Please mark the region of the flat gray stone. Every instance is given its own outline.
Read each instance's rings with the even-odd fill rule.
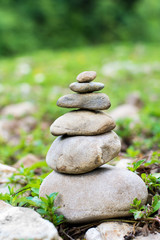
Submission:
[[[107,133],[95,136],[80,136],[66,137],[62,136],[57,138],[53,143],[47,154],[46,160],[48,165],[55,170],[59,172],[71,174],[76,174],[85,173],[90,171],[106,163],[112,159],[117,156],[120,150],[121,146],[119,138],[114,131],[112,131]]]
[[[51,124],[50,130],[53,135],[57,136],[66,134],[71,136],[78,135],[84,135],[82,136],[89,135],[95,135],[102,134],[108,132],[114,128],[116,126],[114,121],[110,116],[103,112],[99,111],[78,110],[76,110],[67,113],[60,117],[56,119],[52,125]]]
[[[76,78],[78,82],[88,82],[93,81],[96,77],[96,72],[94,71],[85,71],[81,73],[76,77],[78,78]]]
[[[97,82],[83,83],[74,82],[72,83],[71,83],[69,87],[72,91],[80,93],[87,93],[91,92],[98,91],[104,88],[104,84],[102,83]]]
[[[108,109],[111,105],[109,98],[106,94],[102,93],[88,93],[84,94],[70,94],[63,96],[57,100],[57,106],[68,108],[76,108],[94,110],[101,110]]]
[[[54,171],[47,176],[43,182],[40,188],[40,196],[50,195],[53,192],[59,192],[58,196],[55,202],[55,206],[61,206],[61,208],[57,210],[57,213],[64,215],[68,222],[77,223],[95,221],[110,218],[122,217],[132,215],[129,213],[130,205],[136,197],[137,198],[142,201],[142,204],[145,204],[147,199],[148,193],[145,184],[141,178],[136,174],[127,170],[119,169],[115,167],[105,165],[91,172],[85,174],[77,175],[73,175],[61,174]]]

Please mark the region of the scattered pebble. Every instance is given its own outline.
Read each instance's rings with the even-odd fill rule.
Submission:
[[[127,223],[119,222],[105,222],[103,223],[102,223],[98,226],[96,228],[92,228],[88,229],[85,235],[85,239],[88,240],[123,240],[125,239],[124,237],[126,236],[126,239],[130,239],[139,240],[158,240],[160,239],[160,235],[159,233],[151,234],[151,233],[147,236],[143,236],[142,233],[142,228],[138,227],[138,229],[137,230],[141,232],[141,235],[139,236],[133,237],[129,237],[127,238],[128,235],[133,233],[134,231],[133,225]]]
[[[34,107],[33,103],[29,102],[20,102],[22,103],[12,104],[7,106],[2,109],[1,114],[4,116],[8,115],[13,117],[16,118],[20,118],[25,116],[26,115],[33,114],[35,111],[35,105]]]
[[[38,213],[31,209],[23,207],[13,207],[10,205],[0,200],[0,239],[3,240],[27,239],[46,240],[60,240],[58,233],[55,227],[52,223],[47,220],[44,220]]]
[[[26,156],[21,159],[13,165],[16,169],[17,168],[21,167],[22,164],[25,168],[30,167],[35,163],[39,162],[40,161],[39,158],[38,159],[35,155],[31,154],[27,154]]]

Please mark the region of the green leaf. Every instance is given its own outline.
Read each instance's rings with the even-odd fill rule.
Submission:
[[[27,200],[31,201],[31,202],[35,204],[33,205],[38,207],[39,205],[40,207],[42,203],[41,198],[40,200],[37,196],[33,197],[29,196],[31,197],[27,197]]]
[[[31,191],[37,195],[38,197],[39,195],[39,188],[33,188],[32,186]]]
[[[48,204],[48,200],[44,197],[40,197],[41,200],[46,204]]]
[[[140,160],[138,161],[134,163],[133,162],[134,168],[136,171],[145,160]]]
[[[59,207],[54,207],[53,205],[52,210],[52,212],[54,212],[61,207],[57,206]]]
[[[143,217],[143,212],[139,211],[136,211],[134,214],[134,216],[135,220],[139,219]]]
[[[35,210],[40,214],[43,215],[47,215],[49,213],[43,209],[40,208],[40,209]]]
[[[153,199],[153,201],[152,205],[153,209],[152,213],[154,213],[160,209],[160,196],[155,195]]]
[[[133,163],[133,167],[128,167],[129,170],[135,172],[145,160],[143,159],[141,160],[140,160],[136,162]]]
[[[56,196],[57,198],[58,192],[54,192],[49,195],[50,198],[54,198],[55,200]]]
[[[138,211],[135,209],[130,209],[129,211],[130,213],[134,213]]]
[[[141,200],[138,200],[136,197],[133,201],[133,204],[129,204],[132,206],[137,209],[139,209],[140,203],[141,205]]]

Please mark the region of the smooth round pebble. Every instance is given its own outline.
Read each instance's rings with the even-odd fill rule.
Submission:
[[[89,82],[93,81],[96,77],[96,72],[94,71],[85,71],[81,73],[76,77],[78,78],[76,78],[78,82]]]
[[[69,87],[72,91],[80,93],[87,93],[91,92],[98,91],[104,88],[104,84],[102,83],[97,82],[83,83],[74,82],[72,83],[71,83]]]
[[[89,222],[101,220],[109,218],[118,218],[132,215],[129,212],[134,199],[136,198],[141,201],[142,205],[146,203],[148,194],[145,184],[141,178],[136,174],[130,171],[116,168],[108,165],[105,165],[91,172],[84,174],[73,176],[74,175],[61,174],[54,171],[47,176],[44,180],[40,188],[40,197],[44,197],[54,192],[58,192],[59,193],[55,201],[55,206],[60,206],[60,208],[56,210],[58,214],[63,214],[68,222],[75,223]]]

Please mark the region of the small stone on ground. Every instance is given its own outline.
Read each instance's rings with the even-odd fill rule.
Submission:
[[[16,172],[16,169],[13,167],[6,165],[0,163],[0,184],[8,182],[8,178],[14,173]]]
[[[16,118],[20,118],[26,115],[33,114],[35,111],[35,106],[30,102],[22,102],[20,103],[9,105],[2,109],[1,114],[4,115],[10,115]]]
[[[60,240],[58,233],[55,227],[52,223],[47,220],[44,220],[38,213],[31,209],[22,207],[13,207],[10,205],[2,201],[0,201],[0,239],[3,240],[17,240],[21,239],[26,240],[30,239],[43,240]]]
[[[109,113],[113,118],[113,119],[117,121],[117,120],[122,119],[129,118],[137,122],[138,120],[139,122],[139,116],[138,114],[139,110],[136,106],[128,104],[124,104],[119,106],[118,106]]]
[[[25,168],[30,167],[35,163],[40,161],[39,158],[38,159],[35,155],[31,154],[27,154],[26,156],[21,159],[13,165],[16,169],[17,168],[21,167],[22,164]]]
[[[124,236],[126,236],[134,230],[133,227],[133,225],[127,223],[119,222],[105,222],[94,228],[92,228],[88,229],[85,235],[85,239],[88,240],[123,240],[125,239]],[[133,238],[131,238],[135,240],[160,240],[160,235],[159,233],[153,234],[150,233],[148,236],[137,236]],[[139,228],[137,229],[142,231],[142,228]],[[126,239],[132,239],[127,237],[126,237]]]
[[[1,138],[5,141],[11,145],[15,145],[14,146],[18,144],[20,140],[21,132],[24,131],[28,133],[29,132],[34,129],[36,125],[36,121],[34,117],[30,116],[27,116],[21,119],[7,119],[7,115],[5,118],[1,119],[0,120],[0,138]]]

